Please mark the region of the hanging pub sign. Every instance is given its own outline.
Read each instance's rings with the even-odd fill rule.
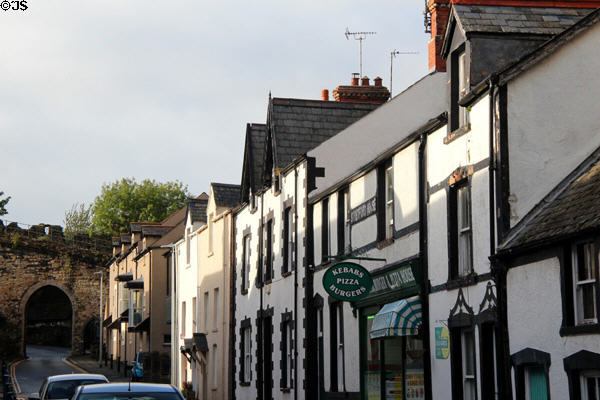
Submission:
[[[339,300],[346,301],[356,301],[368,295],[371,289],[373,281],[368,271],[358,264],[349,262],[341,262],[330,267],[323,276],[323,286],[328,293],[333,297]]]

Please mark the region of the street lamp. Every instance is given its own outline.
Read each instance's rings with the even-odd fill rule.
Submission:
[[[100,291],[99,314],[99,350],[98,348],[99,354],[99,367],[101,367],[102,363],[102,336],[103,331],[102,326],[102,313],[103,295],[102,291],[103,275],[103,271],[98,271],[93,273],[96,274],[94,275],[99,274],[100,276]]]

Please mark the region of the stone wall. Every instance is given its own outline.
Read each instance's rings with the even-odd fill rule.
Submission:
[[[86,323],[93,317],[98,318],[99,306],[99,276],[95,272],[102,271],[105,282],[109,278],[106,264],[111,254],[105,250],[95,250],[93,246],[77,247],[63,241],[55,228],[54,236],[49,235],[50,229],[40,229],[37,235],[31,234],[31,230],[9,229],[10,225],[0,229],[0,357],[11,355],[24,355],[25,314],[27,302],[33,293],[47,285],[53,285],[64,291],[71,301],[73,309],[72,332],[72,354],[81,354],[83,350],[83,336]],[[103,288],[104,304],[108,296],[108,285],[104,284]]]

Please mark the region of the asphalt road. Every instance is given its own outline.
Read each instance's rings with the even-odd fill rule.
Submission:
[[[43,381],[47,376],[52,375],[75,373],[84,372],[76,366],[65,361],[71,352],[69,348],[34,346],[27,346],[27,359],[17,363],[10,369],[13,376],[13,381],[16,385],[16,389],[19,398],[26,398],[31,393],[38,392]]]

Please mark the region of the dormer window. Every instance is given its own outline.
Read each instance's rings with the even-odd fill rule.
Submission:
[[[469,111],[467,107],[463,107],[459,105],[459,101],[470,91],[469,67],[467,53],[464,45],[452,53],[451,58],[451,91],[450,106],[451,110],[450,123],[451,134],[459,134],[470,129]]]
[[[469,81],[467,63],[467,58],[464,50],[458,54],[458,100],[462,99],[469,91]],[[466,127],[469,123],[469,112],[466,107],[458,106],[458,116],[459,128]]]

